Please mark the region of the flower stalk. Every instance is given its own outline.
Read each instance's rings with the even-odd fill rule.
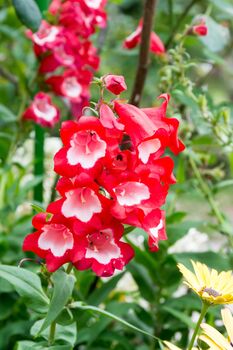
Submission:
[[[49,346],[53,345],[53,344],[55,340],[56,326],[56,322],[54,322],[56,321],[52,322],[51,327],[50,325],[49,340],[48,339]]]
[[[146,78],[149,65],[150,49],[150,38],[153,26],[154,13],[156,4],[156,0],[146,0],[144,9],[143,24],[140,49],[139,56],[139,60],[138,67],[134,84],[133,92],[130,101],[130,103],[136,106],[139,106]]]
[[[44,130],[41,126],[36,124],[35,126],[35,130],[34,161],[34,175],[43,177],[44,171]],[[34,200],[37,202],[43,203],[43,179],[41,179],[41,182],[35,186],[34,191]]]
[[[202,305],[201,313],[199,317],[198,321],[194,330],[194,332],[191,339],[187,350],[191,350],[192,349],[197,335],[201,324],[205,316],[210,305],[211,304],[209,304],[205,302],[203,302]]]

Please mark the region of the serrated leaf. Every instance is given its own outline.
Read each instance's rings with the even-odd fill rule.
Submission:
[[[67,303],[73,291],[75,280],[74,276],[66,274],[63,270],[57,270],[53,275],[51,279],[52,279],[54,286],[51,302],[50,303],[48,312],[39,332],[39,334],[49,326],[59,315],[60,314]]]
[[[17,16],[22,23],[33,31],[37,31],[39,29],[41,21],[42,21],[42,16],[39,8],[37,4],[34,0],[11,0],[13,1],[13,5],[15,9]]]
[[[160,339],[153,335],[139,328],[119,317],[107,311],[97,307],[90,305],[85,305],[84,303],[80,302],[75,302],[70,305],[70,308],[78,308],[84,310],[86,310],[90,312],[100,314],[110,318],[126,326],[135,331],[143,334],[153,338],[157,340]]]
[[[27,300],[27,305],[32,309],[40,313],[43,313],[47,311],[48,307],[49,300],[43,290],[41,284],[40,278],[34,273],[23,268],[5,265],[0,265],[0,277],[8,281],[21,296]]]

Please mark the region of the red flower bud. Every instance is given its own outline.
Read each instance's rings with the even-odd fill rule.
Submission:
[[[199,24],[192,26],[191,31],[192,34],[200,36],[206,36],[208,33],[208,26],[207,28],[206,24],[204,20],[201,20]]]
[[[108,75],[104,77],[104,82],[107,90],[108,90],[113,93],[113,94],[118,95],[122,92],[128,89],[127,88],[127,87],[123,76],[113,75]]]

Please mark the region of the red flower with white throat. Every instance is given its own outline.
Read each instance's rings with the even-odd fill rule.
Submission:
[[[89,175],[83,173],[78,176],[72,179],[64,178],[60,178],[57,184],[56,188],[62,197],[62,198],[50,204],[48,207],[49,212],[54,213],[60,213],[66,218],[73,218],[78,220],[84,223],[89,223],[98,214],[100,214],[108,204],[109,199],[108,199],[100,193],[100,188],[93,180]]]
[[[62,265],[72,260],[72,250],[74,247],[74,236],[70,222],[60,215],[53,215],[49,220],[47,218],[49,214],[45,213],[41,213],[34,216],[32,223],[36,230],[36,232],[27,235],[24,241],[23,246],[23,251],[32,251],[40,257],[45,259],[48,270],[52,272],[58,269]]]
[[[85,253],[83,259],[78,260],[75,266],[80,270],[90,268],[99,276],[110,276],[114,273],[115,269],[122,270],[125,265],[133,258],[134,254],[132,247],[128,244],[120,241],[124,231],[124,227],[118,221],[111,217],[110,212],[105,212],[104,215],[100,215],[93,225],[87,225],[84,227],[79,224],[74,225],[74,229],[77,234],[77,239],[78,245],[83,245],[85,248]]]
[[[24,120],[32,120],[36,123],[39,124],[44,127],[52,127],[58,122],[60,118],[60,114],[58,109],[52,102],[51,98],[48,94],[41,92],[40,92],[36,95],[35,95],[34,99],[28,109],[24,112],[23,117]]]
[[[78,173],[78,171],[85,171],[91,173],[99,167],[101,167],[103,158],[107,155],[107,141],[104,128],[103,127],[98,119],[94,117],[88,117],[82,116],[78,122],[71,121],[67,121],[62,124],[61,132],[61,136],[64,146],[61,150],[58,151],[54,158],[54,170],[61,175],[71,177]]]

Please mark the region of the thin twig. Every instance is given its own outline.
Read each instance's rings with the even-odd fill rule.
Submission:
[[[179,29],[182,24],[183,21],[188,14],[191,9],[199,0],[192,0],[187,6],[181,14],[177,20],[176,24],[174,28],[172,28],[171,34],[167,41],[165,45],[165,46],[167,50],[170,46],[175,36]]]
[[[156,4],[156,0],[146,0],[144,8],[143,23],[141,38],[141,42],[139,56],[139,60],[137,72],[134,84],[133,91],[130,101],[131,104],[138,106],[140,103],[145,82],[148,70],[150,54],[149,55],[150,45],[150,38],[153,25],[153,21],[155,8]]]

